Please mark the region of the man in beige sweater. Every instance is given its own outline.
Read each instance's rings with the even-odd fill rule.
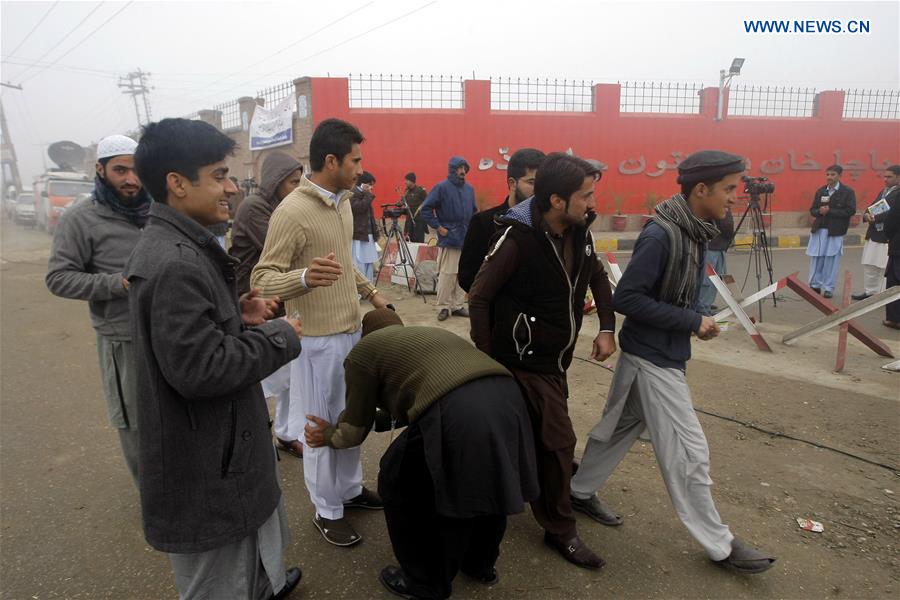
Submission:
[[[285,301],[286,315],[300,317],[304,325],[304,353],[291,363],[291,412],[321,416],[335,423],[345,407],[344,359],[359,339],[361,322],[358,296],[365,298],[376,308],[388,307],[387,301],[353,265],[351,250],[353,221],[349,198],[351,188],[362,171],[360,145],[365,139],[353,125],[336,119],[328,119],[319,124],[310,140],[310,172],[273,212],[261,257],[251,275],[251,286],[260,288],[263,296],[277,296]],[[344,507],[382,509],[381,501],[377,494],[363,487],[359,448],[338,449],[324,448],[305,448],[303,460],[305,482],[316,511],[314,523],[327,541],[337,546],[351,546],[362,538],[344,518]]]

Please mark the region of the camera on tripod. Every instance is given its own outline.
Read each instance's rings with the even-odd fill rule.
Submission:
[[[398,202],[387,204],[382,204],[381,207],[383,210],[383,216],[386,218],[396,219],[408,214],[409,209],[405,201],[399,200]]]
[[[775,192],[775,184],[765,177],[753,177],[744,175],[742,178],[745,187],[743,192],[756,196],[763,194],[769,194]]]

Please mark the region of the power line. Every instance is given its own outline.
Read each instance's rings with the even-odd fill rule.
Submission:
[[[359,39],[364,36],[377,30],[397,22],[438,2],[434,0],[432,1],[369,29],[358,34],[354,34],[338,43],[319,51],[304,57],[279,69],[213,93],[186,100],[197,101],[204,100],[211,97],[222,94],[227,91],[245,86],[295,66],[309,59]]]
[[[56,49],[61,46],[63,42],[84,24],[105,2],[101,1],[76,25],[72,28],[55,44],[37,59],[33,62],[37,63],[41,62],[46,56]],[[33,68],[33,66],[28,68],[17,76],[19,79],[23,78],[25,74]]]
[[[26,42],[35,31],[43,22],[56,7],[59,3],[59,0],[53,3],[42,17],[38,21],[26,35],[23,39],[16,47],[10,54],[15,54]]]
[[[292,47],[315,36],[325,30],[342,21],[346,18],[365,9],[374,4],[374,0],[372,0],[358,8],[355,8],[345,13],[312,32],[302,37],[286,46],[267,56],[237,71],[235,71],[219,79],[208,84],[208,86],[213,86],[238,74],[246,71],[265,62]]]
[[[107,24],[120,14],[132,4],[134,0],[131,0],[123,6],[106,20],[93,30],[85,37],[60,56],[58,57],[47,66],[38,71],[26,79],[21,82],[24,83],[40,74],[58,62],[77,48],[82,44],[87,41]]]

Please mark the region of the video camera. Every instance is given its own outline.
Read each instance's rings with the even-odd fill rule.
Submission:
[[[746,175],[741,178],[745,185],[744,192],[755,196],[762,194],[769,194],[775,192],[775,184],[765,177],[751,177]]]
[[[403,199],[396,201],[398,202],[387,204],[382,204],[381,207],[383,210],[383,217],[386,218],[397,219],[405,215],[411,218],[409,207]]]

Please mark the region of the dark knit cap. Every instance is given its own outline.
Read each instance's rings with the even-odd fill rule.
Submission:
[[[715,150],[703,150],[690,155],[678,165],[679,176],[676,181],[680,184],[719,179],[730,174],[743,172],[745,168],[744,159],[737,155]]]
[[[405,180],[412,181],[410,182],[416,183],[416,175],[414,172],[410,172],[405,175]]]
[[[387,308],[375,309],[365,314],[362,320],[362,336],[366,336],[369,333],[376,331],[385,327],[396,325],[403,326],[403,322],[396,312]]]

